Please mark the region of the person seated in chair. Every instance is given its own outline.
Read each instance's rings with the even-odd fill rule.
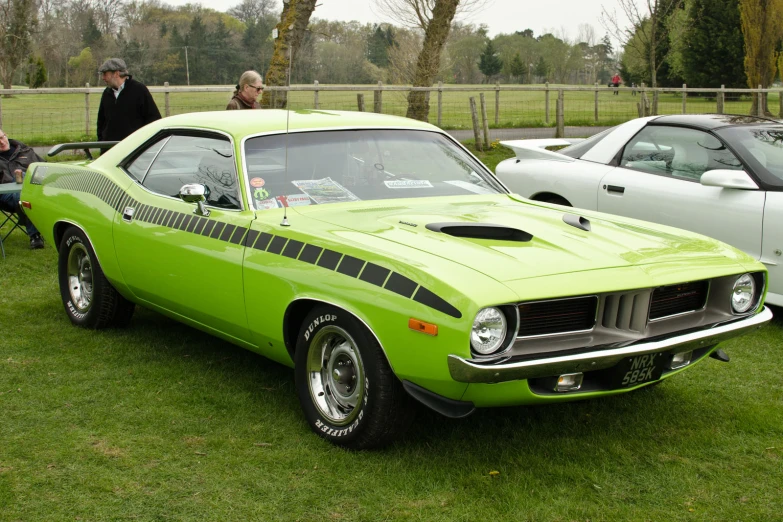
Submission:
[[[29,165],[34,162],[43,162],[44,160],[37,155],[32,148],[18,141],[9,139],[7,135],[0,128],[0,183],[9,183],[20,182]],[[24,213],[20,203],[20,197],[18,193],[0,194],[0,209],[17,214],[19,224],[25,227],[30,240],[31,249],[43,249],[44,242],[39,232]]]

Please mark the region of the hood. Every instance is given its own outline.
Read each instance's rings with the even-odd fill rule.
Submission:
[[[726,262],[730,249],[717,241],[687,232],[624,218],[612,219],[598,213],[583,213],[576,209],[567,212],[502,195],[481,197],[424,198],[377,202],[367,202],[366,206],[327,205],[296,208],[298,212],[333,225],[416,249],[463,265],[501,282],[573,272],[663,263],[679,263],[708,258],[714,261],[721,258]],[[729,262],[736,266],[736,259]]]

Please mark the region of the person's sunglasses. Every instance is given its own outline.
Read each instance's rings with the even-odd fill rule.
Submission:
[[[251,87],[255,89],[260,92],[261,91],[263,90],[263,86],[258,86],[248,85]]]

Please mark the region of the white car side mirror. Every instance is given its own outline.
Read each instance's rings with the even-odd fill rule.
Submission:
[[[715,169],[703,173],[700,179],[701,185],[735,189],[757,190],[759,187],[744,170]]]

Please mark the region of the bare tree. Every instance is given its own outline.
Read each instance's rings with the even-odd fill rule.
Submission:
[[[431,87],[439,69],[441,52],[448,36],[452,22],[457,15],[469,16],[482,8],[492,0],[373,0],[381,14],[409,28],[415,28],[425,32],[421,50],[418,56],[412,82],[414,87]],[[429,112],[429,101],[424,91],[412,91],[408,98],[407,117],[427,121]]]
[[[113,35],[117,30],[123,8],[123,0],[92,0],[93,9],[96,22],[102,34],[107,35]]]
[[[37,7],[34,0],[0,0],[0,79],[7,90],[11,88],[14,74],[21,64],[28,60],[32,42],[32,35],[37,25]]]
[[[233,16],[244,23],[257,23],[263,18],[272,14],[276,4],[276,0],[242,0],[242,3],[228,9],[227,13]]]
[[[607,31],[613,34],[621,43],[622,47],[629,46],[640,56],[647,56],[652,88],[657,86],[657,72],[663,62],[663,57],[659,55],[668,43],[668,36],[666,24],[660,23],[665,20],[683,0],[644,0],[641,5],[635,0],[618,0],[621,10],[631,25],[626,27],[615,11],[610,12],[602,5],[601,23]]]
[[[281,21],[275,26],[278,33],[275,42],[274,51],[266,77],[266,85],[288,86],[290,82],[290,69],[291,59],[295,60],[317,0],[288,0],[284,5],[281,15]],[[276,95],[274,107],[287,108],[287,92]],[[272,107],[271,91],[265,90],[262,97],[262,105],[266,107]]]

